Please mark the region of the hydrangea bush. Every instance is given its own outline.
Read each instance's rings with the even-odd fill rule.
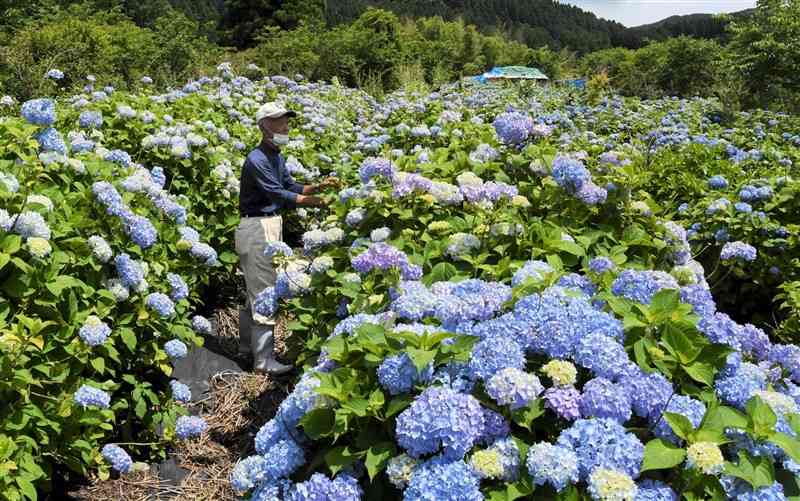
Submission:
[[[0,487],[33,498],[55,469],[128,473],[136,461],[160,457],[170,440],[197,438],[208,426],[181,407],[193,398],[187,386],[170,378],[172,365],[214,328],[195,312],[214,286],[232,279],[236,262],[232,236],[238,221],[238,170],[257,133],[252,118],[260,103],[278,98],[300,113],[286,149],[292,174],[305,183],[332,174],[343,182],[327,209],[300,209],[285,218],[303,233],[294,246],[272,242],[263,250],[279,268],[277,285],[260,293],[255,305],[258,314],[288,313],[290,332],[304,339],[299,382],[254,438],[255,454],[241,459],[231,474],[232,490],[247,499],[378,499],[436,500],[592,499],[784,499],[798,491],[794,475],[800,472],[799,348],[792,344],[800,316],[797,256],[797,183],[792,177],[800,143],[795,117],[759,111],[740,114],[730,129],[708,118],[716,103],[705,100],[605,100],[597,105],[571,104],[557,86],[525,96],[490,86],[445,86],[430,95],[394,93],[379,101],[350,88],[277,76],[251,81],[227,67],[167,93],[92,92],[56,101],[44,99],[2,108],[0,132],[0,286],[9,301],[1,302],[0,396],[13,404],[0,409],[0,468],[14,462],[13,474],[0,477]],[[787,309],[770,308],[775,298]]]

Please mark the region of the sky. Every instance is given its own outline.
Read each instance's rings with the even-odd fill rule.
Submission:
[[[670,16],[698,13],[714,13],[733,12],[754,7],[757,0],[558,0],[562,3],[568,3],[593,12],[600,17],[617,21],[627,26],[635,26],[655,22]]]

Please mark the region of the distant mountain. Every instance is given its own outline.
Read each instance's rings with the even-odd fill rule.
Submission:
[[[329,22],[334,24],[354,19],[369,6],[392,10],[399,15],[413,17],[438,15],[446,19],[461,17],[466,21],[476,25],[484,32],[501,32],[511,38],[533,47],[547,45],[556,50],[565,47],[581,53],[612,47],[640,48],[649,41],[682,35],[713,39],[723,39],[727,22],[712,14],[699,14],[670,17],[656,23],[628,28],[617,22],[599,18],[595,14],[576,7],[551,0],[329,0],[327,4],[327,17]],[[749,11],[743,11],[733,15],[746,15]]]
[[[678,15],[669,17],[657,22],[628,28],[617,41],[619,45],[631,48],[637,48],[646,44],[648,40],[661,40],[666,38],[684,35],[700,38],[725,40],[727,21],[722,17],[711,14],[692,14],[690,15]],[[749,9],[730,14],[732,18],[749,15],[753,10]]]

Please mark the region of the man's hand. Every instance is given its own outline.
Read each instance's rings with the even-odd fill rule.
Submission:
[[[323,190],[330,187],[336,187],[340,186],[341,182],[338,178],[334,177],[326,177],[322,182],[318,184],[318,190]]]
[[[323,198],[315,196],[303,195],[299,195],[297,200],[298,204],[307,206],[320,207],[326,206],[327,202]]]

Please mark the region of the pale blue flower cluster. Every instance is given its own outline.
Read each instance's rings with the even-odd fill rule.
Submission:
[[[541,442],[533,445],[529,448],[526,461],[526,465],[535,485],[540,486],[548,484],[559,492],[569,485],[577,482],[579,478],[578,457],[571,448],[551,444],[547,442]]]
[[[720,258],[724,261],[731,260],[739,260],[747,262],[751,262],[755,260],[757,255],[757,251],[756,248],[743,242],[738,241],[736,242],[729,242],[724,245],[720,254]]]
[[[212,325],[210,321],[206,318],[200,315],[196,315],[192,317],[191,322],[192,327],[195,332],[202,335],[210,335],[212,332]]]
[[[510,410],[515,410],[524,407],[537,398],[544,390],[542,385],[537,376],[512,367],[503,369],[497,372],[487,380],[485,387],[487,394],[497,402],[500,406],[509,406]]]
[[[590,473],[597,467],[616,469],[625,473],[634,479],[638,477],[643,459],[644,447],[637,437],[631,433],[627,432],[623,426],[613,419],[597,418],[590,419],[579,419],[569,428],[563,431],[558,437],[557,444],[571,449],[575,452],[578,459],[579,475],[582,480],[587,480]]]
[[[106,392],[100,389],[84,384],[76,391],[73,398],[76,404],[85,409],[91,406],[94,406],[103,409],[107,409],[110,404],[110,395]]]
[[[128,473],[132,470],[133,462],[131,458],[127,452],[116,444],[105,444],[100,452],[104,459],[110,463],[113,469],[121,473]]]
[[[166,295],[162,293],[151,293],[146,298],[146,306],[157,313],[160,317],[165,319],[172,317],[175,313],[175,306],[172,300]]]
[[[181,416],[176,421],[175,430],[176,436],[181,440],[199,437],[209,427],[205,420],[197,416]]]
[[[164,349],[168,356],[173,360],[178,360],[184,358],[188,353],[188,348],[185,343],[177,339],[173,339],[165,343]]]
[[[442,456],[436,456],[415,468],[404,492],[404,501],[483,501],[484,497],[479,488],[479,479],[475,474],[473,469],[462,460],[452,460]]]
[[[191,401],[192,397],[191,390],[187,385],[176,380],[171,380],[170,385],[172,396],[174,400],[180,403],[187,403]]]

